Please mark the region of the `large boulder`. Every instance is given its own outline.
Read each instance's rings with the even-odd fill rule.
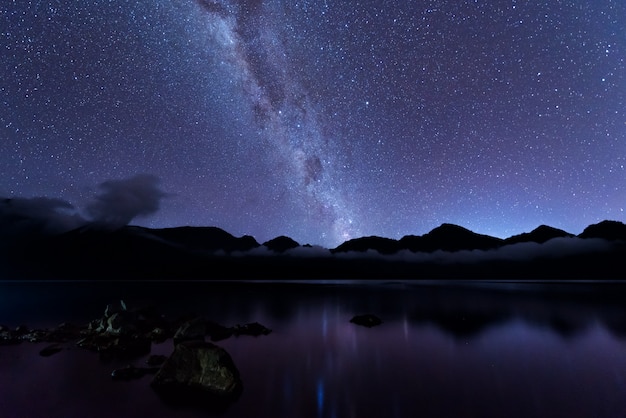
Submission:
[[[40,356],[44,357],[48,357],[58,353],[64,349],[61,345],[55,343],[47,346],[44,348],[39,352]]]
[[[164,400],[178,404],[200,403],[218,407],[224,406],[237,399],[242,390],[242,384],[239,373],[230,355],[222,348],[209,342],[197,341],[186,341],[175,345],[174,352],[163,364],[151,382],[151,386]]]

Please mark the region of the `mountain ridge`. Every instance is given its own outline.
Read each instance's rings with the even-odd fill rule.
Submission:
[[[588,226],[581,234],[576,235],[543,224],[532,231],[503,239],[477,233],[457,225],[445,223],[423,235],[408,235],[398,239],[374,236],[355,238],[329,249],[300,243],[285,235],[260,243],[250,235],[237,237],[218,227],[195,227],[151,228],[128,226],[114,229],[94,224],[55,234],[38,233],[28,238],[22,237],[4,250],[4,278],[132,278],[139,279],[162,278],[168,279],[251,278],[501,278],[574,277],[612,279],[626,278],[622,263],[626,250],[626,225],[618,221],[605,220]]]

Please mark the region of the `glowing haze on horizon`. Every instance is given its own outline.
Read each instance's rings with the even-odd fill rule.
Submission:
[[[251,235],[261,242],[284,234],[304,243],[333,247],[350,238],[373,235],[394,238],[423,234],[443,223],[455,223],[477,232],[505,238],[546,224],[577,234],[588,225],[606,219],[626,221],[626,3],[618,0],[592,1],[353,1],[165,0],[149,1],[3,1],[0,15],[0,197],[58,197],[86,214],[100,209],[92,203],[104,187],[146,174],[161,204],[131,222],[150,227],[217,226],[235,235]]]

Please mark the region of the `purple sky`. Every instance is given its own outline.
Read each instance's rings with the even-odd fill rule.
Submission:
[[[444,222],[454,223],[480,233],[506,237],[546,224],[578,234],[588,225],[606,219],[625,221],[626,193],[626,4],[622,1],[360,1],[262,1],[161,0],[149,1],[8,1],[0,5],[0,197],[59,197],[86,214],[105,182],[117,182],[139,175],[155,175],[164,194],[159,209],[132,221],[150,227],[191,225],[218,226],[237,236],[247,234],[262,242],[282,234],[301,242],[333,247],[347,239],[371,234],[393,238],[423,234]]]

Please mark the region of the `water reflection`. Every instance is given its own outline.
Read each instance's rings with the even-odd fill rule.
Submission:
[[[97,299],[97,314],[107,302],[122,297],[130,303],[153,303],[171,314],[191,311],[227,325],[258,321],[274,330],[269,336],[231,338],[218,343],[230,353],[240,371],[244,386],[242,396],[222,414],[227,417],[435,417],[624,416],[626,409],[626,317],[623,287],[555,286],[510,289],[506,287],[419,286],[407,285],[350,286],[344,284],[241,287],[209,284],[152,284],[120,286],[76,285],[26,287],[2,285],[2,298],[12,297],[10,304],[0,306],[0,323],[15,325],[32,318],[42,323],[73,306],[73,319],[91,319],[91,307],[82,310],[79,300]],[[207,412],[191,408],[168,411],[148,388],[149,377],[127,385],[111,381],[107,374],[118,364],[102,364],[89,354],[72,348],[45,359],[23,347],[0,347],[0,368],[7,377],[0,384],[0,406],[16,416],[43,416],[45,411],[54,410],[57,416],[133,416],[140,409],[146,415],[191,417],[206,416]],[[354,314],[374,313],[384,319],[382,324],[368,329],[348,322]],[[44,386],[47,392],[37,403],[29,402],[25,394]],[[170,353],[171,342],[153,346],[153,352]]]

